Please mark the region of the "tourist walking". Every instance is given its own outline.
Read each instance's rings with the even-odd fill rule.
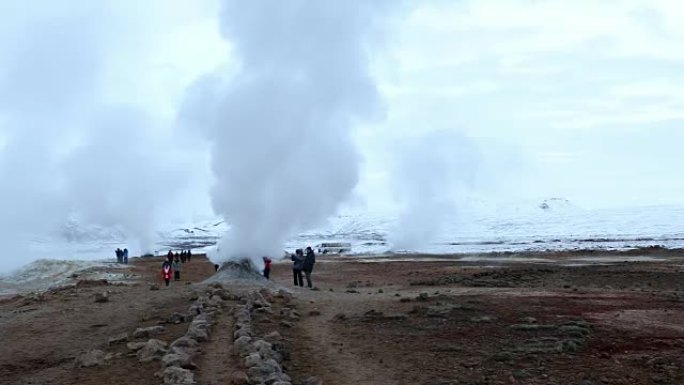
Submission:
[[[306,247],[306,254],[304,258],[303,265],[303,270],[305,274],[308,288],[312,288],[312,284],[311,275],[314,267],[315,261],[315,254],[311,247]]]
[[[181,267],[181,263],[179,258],[177,257],[172,264],[172,268],[174,272],[174,279],[175,281],[179,281],[180,279]]]
[[[269,257],[265,256],[263,257],[264,265],[263,275],[266,279],[270,279],[270,273],[272,264],[272,260]]]
[[[291,256],[291,260],[294,262],[293,267],[294,285],[297,286],[303,287],[303,280],[302,273],[304,261],[304,257],[302,249],[297,249],[294,255]]]
[[[162,267],[162,277],[165,282],[165,286],[167,286],[168,288],[171,279],[172,273],[172,269],[171,265],[168,261],[164,261]]]

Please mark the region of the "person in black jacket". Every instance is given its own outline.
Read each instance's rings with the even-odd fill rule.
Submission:
[[[311,275],[314,267],[315,261],[315,254],[311,247],[307,247],[303,265],[303,270],[305,274],[308,288],[312,288]]]
[[[303,287],[303,281],[302,272],[305,258],[301,249],[297,249],[290,259],[294,262],[293,267],[294,285],[297,286]]]

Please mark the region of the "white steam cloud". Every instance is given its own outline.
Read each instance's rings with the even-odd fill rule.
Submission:
[[[139,47],[132,37],[145,38],[144,27],[152,18],[135,19],[131,2],[92,2],[88,1],[38,2],[6,1],[0,5],[0,106],[0,177],[3,187],[0,191],[0,240],[6,257],[2,269],[11,269],[38,257],[71,258],[64,251],[48,250],[46,255],[37,255],[30,250],[36,240],[55,236],[70,218],[77,218],[84,224],[119,228],[127,234],[131,253],[146,252],[153,244],[155,219],[161,207],[168,207],[182,187],[172,188],[172,182],[181,185],[190,171],[182,154],[178,155],[169,130],[162,127],[158,119],[141,107],[122,99],[111,98],[111,76],[122,76],[109,66],[111,62],[126,60],[134,66]]]
[[[358,153],[352,142],[351,129],[355,124],[375,117],[379,106],[376,88],[368,73],[366,34],[373,26],[377,3],[364,1],[319,2],[315,1],[231,1],[223,8],[221,23],[223,35],[232,45],[241,62],[238,72],[219,71],[197,83],[191,90],[184,115],[200,127],[211,144],[212,168],[217,181],[212,191],[213,207],[232,227],[219,246],[220,258],[279,256],[286,240],[299,231],[313,227],[334,213],[340,204],[348,198],[358,179]]]
[[[481,160],[480,150],[472,139],[457,131],[433,131],[397,144],[396,155],[391,175],[395,194],[402,207],[397,226],[391,234],[389,240],[395,250],[415,250],[429,245],[437,239],[447,222],[457,216],[459,205],[475,180]]]

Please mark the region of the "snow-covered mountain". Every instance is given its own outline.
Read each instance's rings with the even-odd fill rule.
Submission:
[[[449,220],[435,227],[440,229],[430,244],[413,249],[395,250],[389,240],[400,222],[397,214],[368,212],[347,213],[330,218],[324,226],[301,233],[286,244],[288,250],[307,245],[314,245],[324,242],[348,242],[352,244],[352,254],[372,254],[403,251],[410,252],[449,253],[584,249],[621,249],[659,245],[672,248],[684,247],[684,206],[658,206],[595,210],[583,209],[562,198],[553,198],[520,206],[483,206],[471,205],[458,212]],[[208,245],[218,239],[229,227],[219,219],[165,233],[165,244],[181,243]]]
[[[369,256],[390,253],[419,252],[436,254],[589,249],[617,250],[658,245],[669,248],[684,248],[684,206],[657,206],[594,210],[582,209],[563,199],[548,199],[540,202],[528,202],[523,205],[491,205],[484,202],[475,202],[461,209],[446,221],[434,227],[438,230],[431,242],[414,248],[395,249],[390,240],[401,222],[395,213],[361,212],[349,212],[331,218],[321,226],[293,237],[284,247],[289,251],[309,245],[314,246],[323,242],[347,242],[352,244],[351,254]],[[119,230],[81,224],[71,221],[53,237],[35,240],[28,251],[27,262],[36,261],[14,273],[0,278],[0,294],[10,292],[18,285],[24,287],[40,287],[58,282],[72,274],[88,270],[102,271],[102,262],[85,262],[81,260],[113,262],[115,248],[128,246],[137,256],[135,249]],[[170,248],[212,251],[216,243],[230,227],[222,220],[215,217],[184,224],[169,224],[158,229],[154,252],[162,254]]]
[[[397,214],[363,211],[346,213],[331,218],[323,225],[295,236],[285,246],[286,250],[326,242],[348,242],[352,244],[352,254],[375,254],[393,252],[451,253],[583,249],[620,249],[658,245],[673,248],[684,247],[684,206],[658,206],[595,210],[581,209],[565,199],[554,198],[535,202],[527,202],[523,205],[490,205],[485,202],[475,202],[460,209],[448,220],[435,226],[436,231],[431,242],[412,248],[395,249],[390,240],[401,222]],[[52,239],[41,239],[34,244],[32,251],[40,258],[92,259],[113,258],[113,249],[126,246],[125,236],[115,229],[81,225],[71,222]],[[199,221],[181,224],[170,224],[159,229],[153,252],[162,253],[169,249],[210,249],[230,227],[222,219],[209,218]]]

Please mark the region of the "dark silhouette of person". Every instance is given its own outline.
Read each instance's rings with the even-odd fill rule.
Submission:
[[[302,249],[297,249],[294,255],[291,256],[291,260],[293,261],[293,268],[294,285],[297,286],[303,287],[303,281],[302,272],[304,265],[304,257]]]
[[[312,284],[311,275],[316,261],[315,258],[315,254],[311,247],[306,247],[306,254],[304,258],[303,265],[303,270],[305,274],[308,288],[313,288]]]

